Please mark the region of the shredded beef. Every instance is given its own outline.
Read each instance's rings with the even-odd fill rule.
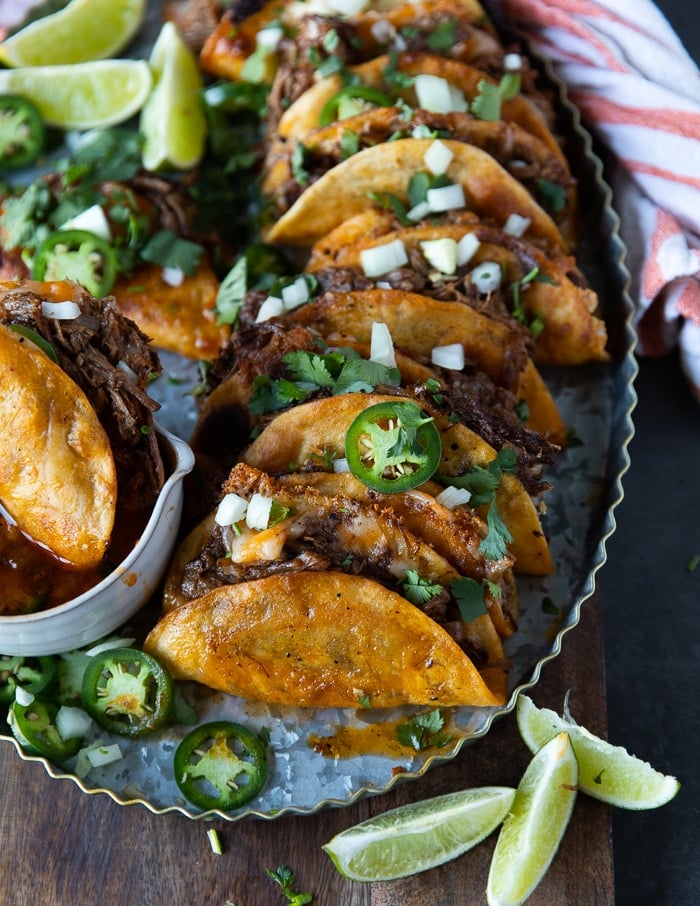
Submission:
[[[159,406],[143,389],[149,380],[161,370],[158,356],[136,325],[120,314],[112,296],[98,301],[76,285],[75,299],[82,311],[77,319],[61,320],[43,317],[41,296],[19,286],[0,293],[0,322],[28,327],[44,338],[55,350],[59,364],[83,391],[94,408],[110,440],[117,470],[120,504],[129,509],[141,509],[156,498],[164,481],[164,467],[153,425],[153,413]],[[134,383],[127,374],[127,369],[137,375]]]

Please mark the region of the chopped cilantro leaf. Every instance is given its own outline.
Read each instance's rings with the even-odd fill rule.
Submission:
[[[486,612],[483,584],[470,577],[461,577],[450,581],[449,588],[458,606],[462,618],[467,624]]]
[[[235,324],[247,290],[247,257],[242,255],[221,282],[218,290],[215,304],[218,323]]]
[[[415,80],[415,76],[406,73],[399,70],[398,66],[399,60],[399,53],[395,50],[391,50],[389,54],[389,59],[382,71],[382,77],[388,88],[395,94],[399,94],[404,90],[411,87]]]
[[[303,401],[308,396],[308,392],[295,383],[285,379],[274,380],[266,374],[255,377],[253,384],[253,392],[248,407],[251,414],[263,414],[281,410],[295,402]]]
[[[437,25],[428,37],[427,42],[428,47],[433,50],[443,51],[448,50],[454,45],[455,41],[456,27],[457,23],[455,19],[450,19],[441,22]]]
[[[516,96],[520,89],[520,75],[516,73],[506,73],[501,79],[498,86],[483,79],[478,82],[477,88],[479,93],[472,102],[471,111],[474,116],[484,121],[495,121],[501,119],[501,105],[503,101],[508,100]]]
[[[536,184],[537,197],[543,207],[552,213],[558,213],[562,211],[566,205],[566,193],[563,187],[547,179],[538,178]]]
[[[438,583],[432,583],[428,580],[421,577],[417,571],[412,569],[407,569],[405,576],[401,583],[402,594],[413,604],[420,607],[444,591],[444,587]]]
[[[340,138],[340,145],[341,155],[343,159],[346,159],[358,152],[360,140],[357,134],[348,129],[344,129]]]
[[[309,181],[309,174],[305,167],[306,149],[301,142],[297,140],[290,158],[290,165],[293,177],[300,186],[306,186]]]
[[[488,560],[497,560],[507,555],[508,551],[507,545],[513,540],[512,536],[504,522],[503,522],[496,505],[493,501],[488,508],[487,516],[488,534],[480,543],[480,549]]]
[[[373,191],[368,193],[368,197],[384,210],[392,210],[399,221],[403,226],[411,225],[411,221],[407,217],[407,210],[405,205],[396,195],[386,192],[375,192]]]
[[[442,748],[449,744],[454,737],[443,731],[444,719],[438,709],[411,717],[405,724],[401,724],[396,727],[396,735],[401,744],[412,748],[418,751],[433,747]]]
[[[166,229],[157,232],[150,238],[141,251],[141,257],[145,260],[166,267],[178,268],[188,275],[194,274],[199,264],[203,251],[202,246],[177,236],[172,230]]]

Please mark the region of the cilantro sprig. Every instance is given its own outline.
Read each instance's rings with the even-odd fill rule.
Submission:
[[[293,403],[302,401],[315,392],[321,389],[329,390],[332,395],[375,390],[377,386],[384,384],[395,386],[400,385],[400,374],[398,370],[369,360],[363,359],[356,350],[343,348],[325,353],[299,350],[287,353],[283,358],[288,373],[287,377],[274,379],[267,375],[261,375],[254,380],[254,388],[249,407],[252,414],[263,414],[285,408]]]
[[[486,121],[496,121],[501,119],[501,109],[502,103],[515,97],[520,92],[521,78],[520,73],[505,73],[498,84],[494,84],[483,79],[478,82],[477,87],[479,94],[473,99],[470,110],[473,116]]]
[[[287,865],[280,865],[275,870],[265,868],[266,874],[279,885],[283,894],[285,895],[290,906],[304,906],[312,902],[313,898],[311,894],[307,893],[299,893],[293,890],[296,880],[295,876],[291,868]]]
[[[401,744],[419,751],[429,748],[442,748],[448,745],[453,740],[453,736],[443,730],[445,721],[439,709],[416,715],[403,724],[399,724],[396,728],[396,736]]]
[[[517,466],[517,454],[512,449],[504,448],[497,455],[485,468],[474,464],[464,475],[440,479],[452,485],[470,490],[472,496],[470,502],[475,507],[488,506],[486,518],[488,531],[486,537],[480,542],[480,549],[487,559],[496,560],[506,556],[508,550],[507,545],[514,539],[501,517],[495,501],[496,492],[503,474],[513,474]]]

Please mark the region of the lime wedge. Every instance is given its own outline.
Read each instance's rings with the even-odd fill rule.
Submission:
[[[338,834],[323,847],[341,874],[353,880],[366,882],[387,880],[408,876],[436,866],[455,858],[478,844],[501,823],[511,806],[515,793],[512,788],[492,786],[451,793],[396,808],[360,823]]]
[[[64,9],[34,21],[0,44],[0,62],[10,67],[38,66],[72,64],[103,59],[114,56],[126,46],[137,32],[145,16],[146,0],[72,0]]]
[[[105,60],[74,65],[30,67],[0,71],[0,93],[19,95],[33,102],[46,123],[60,128],[81,130],[112,125],[127,120],[141,109],[148,96],[152,82],[150,70],[146,61],[126,60]]]
[[[531,751],[535,752],[558,732],[565,731],[569,735],[579,764],[579,787],[584,793],[617,807],[636,810],[659,807],[672,799],[681,787],[677,778],[660,773],[649,764],[630,754],[623,747],[615,746],[595,736],[568,716],[563,717],[551,710],[537,707],[528,696],[520,695],[517,706],[517,721],[522,738]]]
[[[154,45],[149,63],[154,77],[154,88],[141,113],[140,130],[144,138],[142,161],[147,170],[155,171],[168,166],[183,170],[195,167],[203,155],[206,136],[206,122],[202,99],[203,81],[195,58],[180,36],[174,24],[168,21],[162,28]]]
[[[487,901],[490,906],[519,906],[524,903],[542,879],[555,855],[569,821],[577,793],[578,766],[568,735],[561,732],[552,739],[533,757],[518,786],[512,807],[501,828],[492,858],[487,886]]]

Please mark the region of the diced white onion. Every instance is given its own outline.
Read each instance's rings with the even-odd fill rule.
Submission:
[[[438,138],[431,143],[424,155],[424,161],[429,170],[435,175],[441,175],[446,172],[455,154],[442,142]]]
[[[333,461],[333,469],[335,473],[346,473],[350,471],[350,470],[347,458],[339,458]]]
[[[471,274],[471,279],[474,284],[481,293],[488,293],[497,289],[501,283],[501,269],[498,263],[493,261],[485,261],[474,268]]]
[[[437,502],[451,510],[458,506],[468,503],[471,498],[471,492],[464,488],[459,488],[452,485],[448,486],[435,498]]]
[[[72,320],[76,318],[81,314],[81,310],[77,303],[69,300],[60,302],[53,302],[42,300],[42,313],[45,317],[52,318],[56,320]]]
[[[256,36],[256,42],[257,46],[265,48],[271,51],[276,49],[284,33],[282,27],[272,25],[259,30]]]
[[[184,281],[185,274],[182,269],[175,267],[164,267],[161,273],[161,276],[164,282],[170,286],[175,287],[181,286]]]
[[[407,50],[407,44],[403,36],[399,33],[397,33],[393,44],[393,49],[396,51],[401,53]]]
[[[504,70],[508,72],[517,72],[521,70],[523,63],[521,55],[517,53],[509,53],[504,56],[503,65]]]
[[[403,240],[397,239],[388,243],[362,250],[360,254],[361,265],[366,276],[371,278],[383,275],[403,266],[409,262]]]
[[[452,112],[468,112],[469,108],[468,102],[462,90],[453,85],[450,85],[450,90],[451,108]]]
[[[419,106],[424,109],[438,113],[448,113],[453,111],[453,100],[450,85],[447,80],[441,77],[422,73],[415,77],[413,86],[416,94]]]
[[[87,657],[92,657],[105,651],[112,650],[116,648],[130,647],[135,643],[135,638],[131,637],[114,637],[104,640],[98,643],[84,652]]]
[[[411,138],[419,139],[432,138],[434,133],[427,125],[423,124],[418,124],[412,129],[411,134]]]
[[[396,367],[396,362],[392,337],[389,329],[386,324],[379,322],[373,322],[372,326],[370,348],[370,360],[389,367]]]
[[[23,687],[19,685],[15,687],[15,699],[20,706],[26,707],[32,704],[34,700],[34,695]]]
[[[248,501],[242,497],[234,493],[226,493],[218,505],[214,518],[217,524],[223,526],[229,526],[239,521],[245,516],[248,506]]]
[[[465,359],[463,346],[458,343],[441,346],[433,347],[431,354],[431,360],[434,365],[447,369],[459,371],[463,370],[465,363]]]
[[[457,257],[458,265],[463,266],[469,262],[481,244],[479,239],[475,233],[467,233],[462,236],[457,245]]]
[[[262,303],[255,319],[256,324],[284,314],[285,308],[281,298],[273,296],[268,296]]]
[[[443,187],[430,189],[427,192],[427,201],[431,212],[442,212],[454,209],[465,207],[466,203],[463,189],[461,184],[452,184]]]
[[[91,728],[92,721],[88,714],[81,708],[72,706],[62,705],[57,712],[55,720],[56,727],[62,739],[65,740],[85,737]]]
[[[531,223],[531,219],[520,215],[516,213],[511,213],[503,227],[503,231],[511,235],[519,237],[525,234]]]
[[[63,230],[83,230],[91,233],[107,241],[111,239],[111,231],[109,222],[102,207],[97,203],[79,214],[65,222],[60,228]]]
[[[282,302],[286,310],[291,310],[303,304],[309,300],[309,287],[304,277],[300,276],[291,284],[282,288]]]
[[[380,44],[388,44],[393,40],[396,34],[396,30],[392,24],[386,19],[380,19],[372,24],[370,31],[375,41]]]
[[[271,509],[273,503],[273,499],[256,492],[251,498],[246,511],[246,523],[249,528],[262,531],[268,527]]]
[[[455,273],[457,265],[457,243],[454,239],[447,237],[437,239],[422,241],[420,244],[423,253],[428,262],[442,274],[450,275]]]
[[[115,743],[110,745],[103,745],[97,748],[92,748],[87,751],[87,758],[93,767],[98,767],[107,765],[123,758],[119,744]]]
[[[391,283],[386,281],[377,281],[375,285],[378,289],[390,290],[394,288]]]
[[[368,4],[368,0],[326,0],[326,5],[333,11],[346,16],[351,16],[356,15],[364,10]]]
[[[407,212],[407,219],[413,222],[417,222],[423,219],[431,213],[431,209],[427,200],[420,202]]]

